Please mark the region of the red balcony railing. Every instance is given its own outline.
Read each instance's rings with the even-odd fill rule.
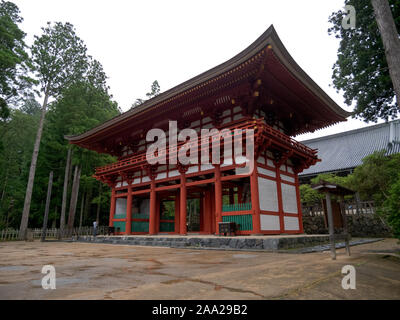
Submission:
[[[243,130],[250,129],[254,129],[254,139],[261,135],[291,150],[297,151],[298,153],[316,158],[317,150],[312,149],[298,142],[292,138],[264,123],[262,119],[246,119],[230,123],[228,126],[219,128],[220,132],[224,129],[229,129],[233,139],[235,138],[235,129],[239,129]],[[120,160],[114,163],[104,166],[96,168],[96,176],[107,174],[124,170],[125,169],[147,164],[151,157],[146,157],[146,151],[142,152]],[[181,146],[188,143],[186,142],[179,142],[176,147],[169,147],[159,150],[158,157],[165,155],[166,159],[177,156]],[[199,152],[206,150],[210,151],[210,146],[209,139],[203,141],[201,137],[198,137],[197,141],[193,142],[197,144]],[[220,135],[211,136],[212,141],[216,139],[221,139],[220,143],[222,147],[226,141],[222,138],[224,134]],[[241,132],[240,134],[240,138],[244,139]]]

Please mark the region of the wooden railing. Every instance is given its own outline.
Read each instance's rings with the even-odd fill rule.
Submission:
[[[316,158],[317,150],[308,147],[279,131],[264,123],[262,119],[257,119],[251,120],[247,119],[245,120],[240,120],[225,127],[218,128],[220,132],[225,129],[232,131],[232,142],[235,139],[234,130],[239,130],[254,129],[254,139],[263,134],[266,138],[271,139],[271,138],[290,149],[294,149],[303,154]],[[104,166],[96,168],[95,176],[99,176],[119,171],[123,169],[149,163],[147,162],[154,159],[146,154],[146,150],[142,152],[120,160],[114,163]],[[177,156],[181,146],[187,144],[187,142],[181,142],[175,147],[160,149],[157,158],[165,155],[166,159]],[[209,151],[211,150],[209,140],[205,141],[200,136],[195,143],[197,144],[199,155],[202,150]],[[224,135],[218,136],[211,136],[212,142],[217,137],[219,137],[222,148],[225,142]],[[242,131],[240,134],[240,138],[242,138]]]

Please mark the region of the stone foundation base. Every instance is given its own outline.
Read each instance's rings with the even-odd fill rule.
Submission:
[[[193,237],[189,236],[183,237],[173,236],[175,237],[145,236],[81,236],[72,240],[74,241],[81,242],[119,244],[145,246],[169,247],[176,248],[210,248],[254,250],[274,251],[295,248],[301,248],[325,244],[330,240],[328,235],[299,235],[295,236],[285,236],[245,237],[220,237],[216,236],[204,237]]]

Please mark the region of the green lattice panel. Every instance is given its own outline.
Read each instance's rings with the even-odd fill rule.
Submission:
[[[175,223],[173,222],[161,222],[160,225],[160,232],[174,232],[175,230]]]
[[[120,228],[120,232],[125,232],[125,221],[114,221],[113,224],[115,228]]]
[[[114,219],[126,219],[126,214],[115,214],[114,217]]]
[[[239,204],[231,204],[223,205],[222,210],[224,212],[229,212],[246,211],[251,210],[252,206],[251,203],[243,203]]]
[[[131,232],[149,232],[149,222],[147,221],[133,221],[132,223]]]
[[[223,222],[234,222],[239,225],[239,230],[244,231],[249,231],[253,230],[252,219],[252,215],[232,215],[230,216],[223,216]]]
[[[132,214],[132,218],[135,219],[149,219],[149,215],[147,214],[139,213],[135,213],[137,214]]]
[[[175,218],[175,216],[160,216],[160,220],[174,220]]]

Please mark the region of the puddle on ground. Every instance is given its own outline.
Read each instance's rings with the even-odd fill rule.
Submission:
[[[234,253],[233,258],[238,258],[245,259],[258,257],[257,255],[249,254],[235,254]]]
[[[200,252],[181,252],[178,254],[192,255],[198,255],[202,253]]]
[[[88,281],[87,279],[79,278],[57,277],[56,278],[56,286],[60,286],[78,283],[86,282]],[[34,280],[30,282],[33,284],[33,285],[41,287],[42,285],[42,280]]]
[[[20,266],[2,266],[4,267],[0,267],[0,272],[3,271],[17,271],[26,270],[27,268],[28,267]]]

